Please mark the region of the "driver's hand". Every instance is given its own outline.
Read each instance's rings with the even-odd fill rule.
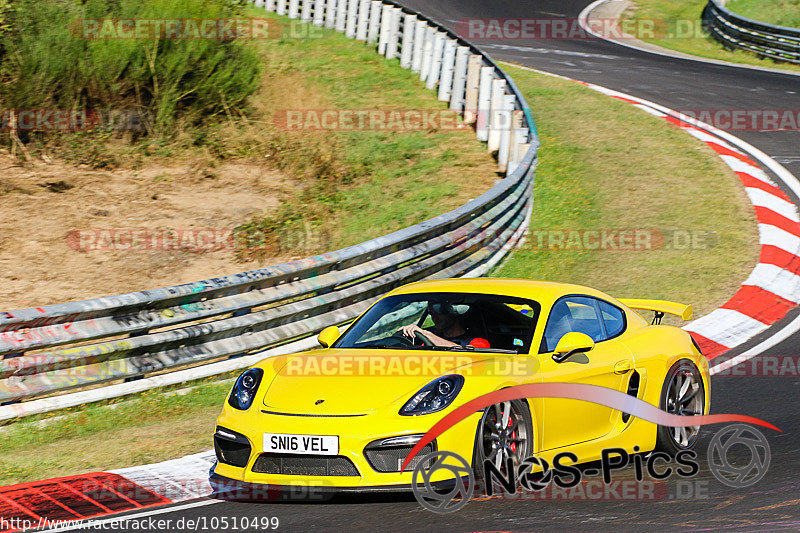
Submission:
[[[402,333],[403,335],[413,339],[415,338],[415,332],[419,332],[424,335],[424,330],[415,324],[412,324],[401,327],[398,331]]]

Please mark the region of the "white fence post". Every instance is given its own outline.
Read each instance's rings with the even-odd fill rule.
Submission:
[[[335,30],[340,32],[344,32],[345,28],[347,12],[347,4],[348,0],[338,0],[336,12],[335,26]]]
[[[468,59],[467,64],[467,78],[465,90],[464,115],[464,121],[468,124],[472,124],[476,122],[479,111],[478,106],[481,71],[483,64],[483,58],[478,54],[471,54]]]
[[[514,109],[514,103],[516,99],[514,95],[505,95],[502,115],[499,126],[501,128],[498,152],[498,163],[499,171],[505,173],[508,167],[512,129],[512,113]]]
[[[299,0],[289,0],[289,7],[288,16],[293,19],[299,18]]]
[[[416,33],[417,16],[412,14],[405,14],[404,18],[402,42],[400,51],[401,57],[401,67],[408,69],[411,67],[414,48]]]
[[[314,5],[313,22],[314,26],[321,27],[324,25],[325,8],[326,2],[325,0],[314,0]],[[310,1],[306,0],[304,1]]]
[[[389,40],[388,38],[386,56],[388,60],[397,57],[400,34],[400,23],[402,12],[401,8],[397,7],[391,8]]]
[[[371,3],[369,24],[368,33],[368,44],[374,44],[378,41],[380,30],[382,10],[382,2],[379,0],[372,0]]]
[[[431,90],[434,89],[439,81],[442,67],[442,59],[445,37],[446,33],[437,31],[434,37],[432,58],[430,71],[426,81],[426,87]]]
[[[489,116],[491,107],[492,81],[494,78],[494,68],[489,66],[485,66],[480,68],[480,75],[477,112],[476,133],[478,140],[486,142],[489,136]]]
[[[307,23],[311,22],[312,18],[311,19],[312,1],[314,0],[302,0],[301,14],[300,19],[301,17],[301,22]]]
[[[386,56],[386,51],[388,46],[392,15],[392,6],[387,4],[382,4],[380,24],[380,31],[378,43],[378,54]]]
[[[449,39],[445,42],[444,49],[438,97],[439,101],[449,102],[451,98],[454,75],[455,59],[455,52],[458,42],[454,39]]]
[[[527,141],[527,135],[526,128],[523,127],[523,122],[524,112],[521,110],[512,111],[511,136],[507,171],[507,175],[513,173],[518,166],[521,159],[520,145]]]
[[[287,0],[277,0],[276,11],[277,15],[286,15],[287,13]]]
[[[325,23],[325,27],[329,29],[333,29],[335,25],[335,20],[336,8],[337,0],[326,0]]]
[[[464,102],[467,72],[467,65],[469,48],[465,46],[458,46],[456,50],[453,74],[453,81],[450,102],[450,110],[462,111]]]
[[[265,10],[269,12],[275,12],[276,10],[276,0],[266,0],[265,6]]]
[[[346,24],[345,35],[349,38],[353,39],[356,35],[356,28],[359,5],[359,0],[348,0],[348,7]]]
[[[427,80],[433,60],[434,40],[436,29],[429,25],[426,27],[423,48],[423,53],[422,64],[420,74],[420,80],[423,81]]]
[[[505,91],[507,83],[505,79],[495,79],[492,81],[491,98],[489,117],[489,134],[487,144],[487,148],[489,152],[495,152],[499,150],[503,118],[503,113],[505,105]]]
[[[370,0],[360,0],[358,11],[356,31],[356,39],[362,41],[367,41],[367,35],[369,19],[370,4]]]
[[[415,28],[413,44],[412,62],[411,71],[418,73],[421,71],[424,45],[427,23],[423,20],[417,20],[415,24]]]

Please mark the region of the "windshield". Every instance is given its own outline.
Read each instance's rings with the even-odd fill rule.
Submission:
[[[516,353],[528,353],[541,306],[534,301],[515,297],[481,294],[439,293],[421,293],[390,296],[379,301],[348,329],[333,346],[337,348],[441,349],[491,351],[510,351]]]

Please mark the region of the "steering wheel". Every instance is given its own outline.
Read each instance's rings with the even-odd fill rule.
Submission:
[[[428,346],[426,347],[434,346],[434,343],[423,334],[418,331],[416,331],[413,339],[410,338],[399,332],[397,332],[390,337],[385,340],[391,339],[397,343],[395,345],[415,346],[415,340],[419,340],[422,346]]]
[[[430,347],[430,346],[434,346],[434,344],[430,339],[420,332],[416,330],[415,335],[415,339],[419,340],[423,346]]]

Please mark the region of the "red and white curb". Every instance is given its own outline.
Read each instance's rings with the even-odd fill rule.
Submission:
[[[677,126],[702,141],[716,152],[719,156],[739,177],[754,208],[758,223],[761,252],[759,262],[731,299],[721,307],[685,326],[700,345],[707,358],[711,359],[745,342],[782,318],[800,302],[800,219],[797,208],[788,197],[749,156],[715,134],[715,128],[675,112],[666,113],[637,98],[591,84],[584,83],[588,88],[628,102]]]
[[[604,87],[514,64],[515,67],[579,83],[593,90],[627,102],[644,111],[668,121],[700,140],[715,151],[740,179],[755,211],[759,230],[760,257],[759,262],[731,299],[721,307],[685,326],[701,347],[704,354],[710,360],[747,341],[786,316],[789,310],[800,304],[800,218],[797,207],[751,157],[756,158],[782,180],[784,184],[800,196],[800,182],[784,167],[756,148],[726,132],[658,104]],[[758,352],[754,351],[729,362],[727,366],[745,360]],[[800,329],[800,324],[793,324],[791,329]],[[712,367],[712,372],[723,370]]]
[[[206,497],[212,494],[212,488],[209,482],[209,473],[215,462],[215,456],[213,450],[159,463],[134,467],[0,487],[0,533],[32,529],[51,528],[61,531],[84,528],[91,530],[101,517],[119,513],[136,513],[129,516],[140,516],[154,513],[153,508]]]

